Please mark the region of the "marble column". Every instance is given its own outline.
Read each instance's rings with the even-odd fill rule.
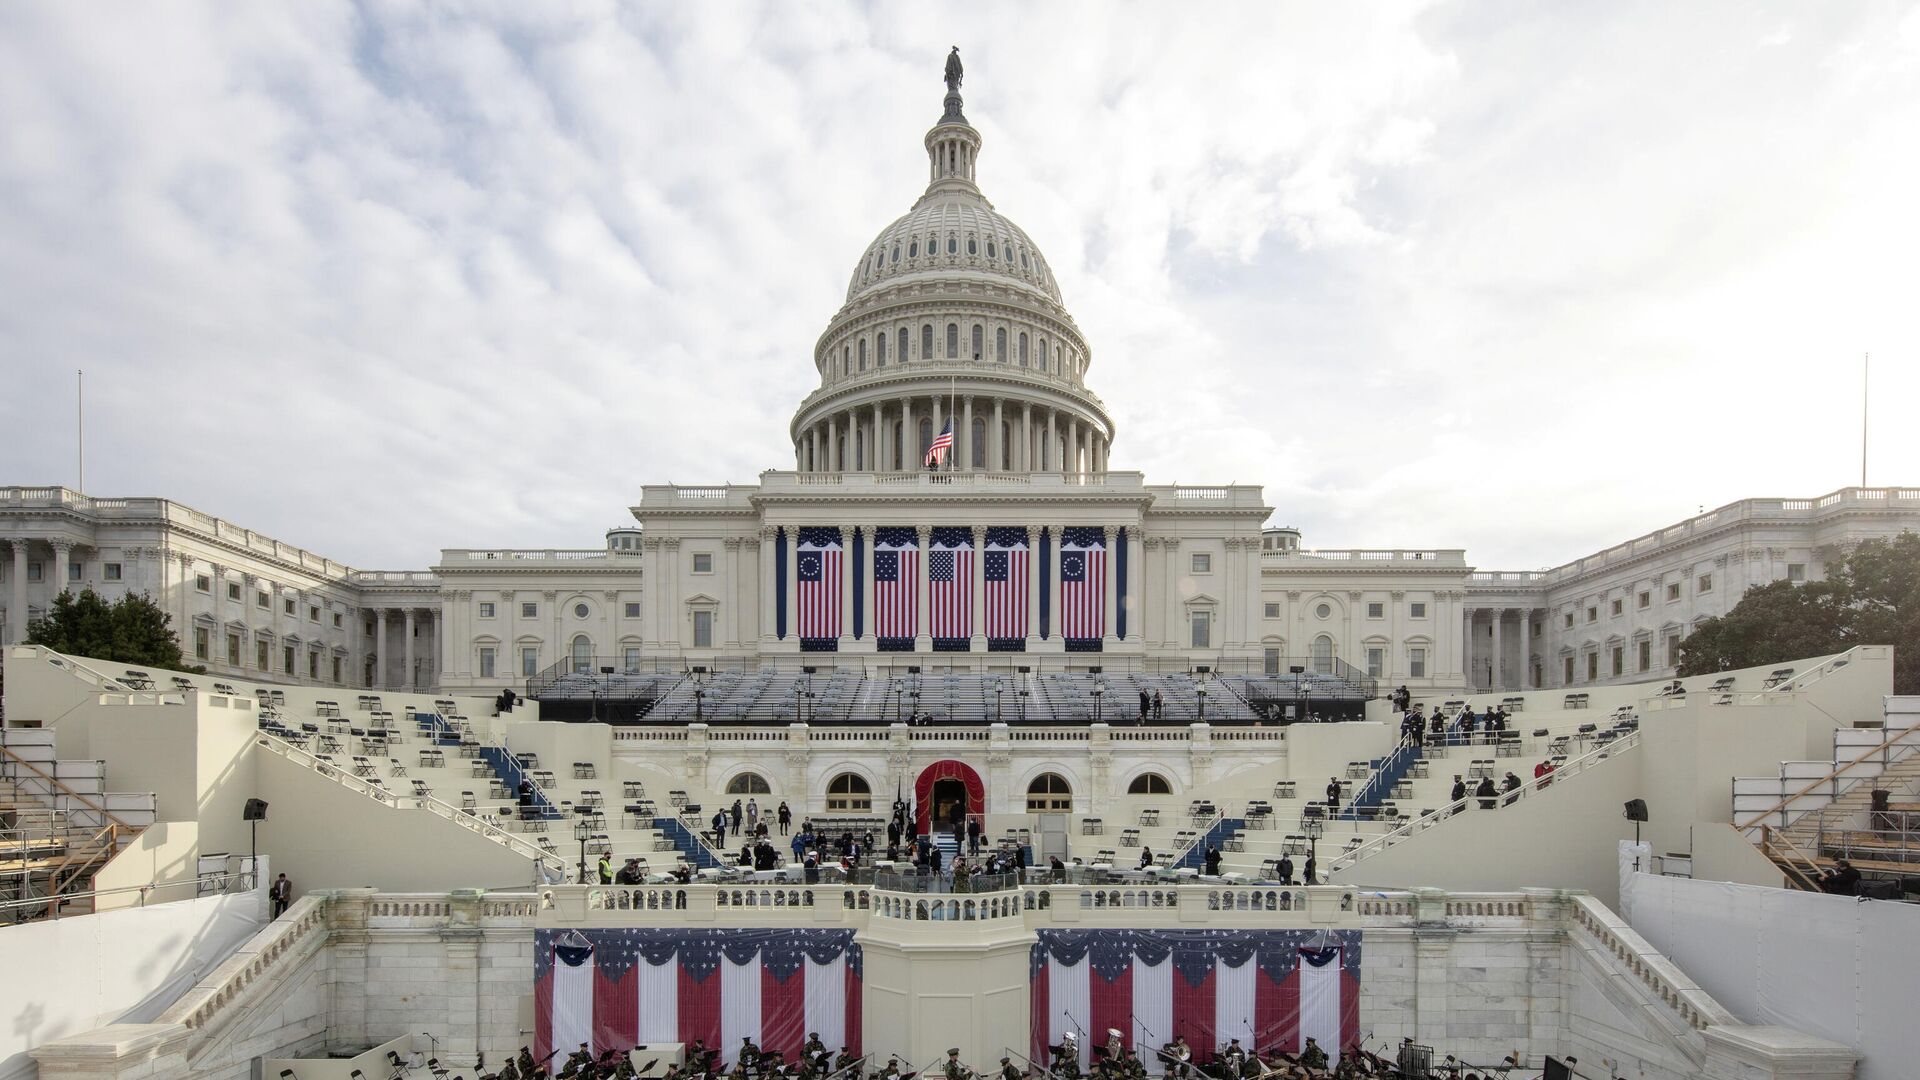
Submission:
[[[764,647],[775,640],[775,581],[776,533],[774,527],[762,525],[759,533],[758,556],[760,576],[760,586],[757,605],[760,612],[760,639]]]
[[[985,554],[984,541],[987,527],[975,524],[971,530],[973,549],[971,581],[970,587],[971,605],[970,620],[971,632],[969,645],[970,651],[982,653],[986,651],[984,607],[984,572]]]
[[[959,466],[962,470],[971,471],[974,465],[973,401],[971,396],[961,397],[962,419],[958,442],[961,452]]]
[[[1014,467],[1017,471],[1028,472],[1040,471],[1033,457],[1033,415],[1031,402],[1023,402],[1020,427],[1020,435]]]
[[[1103,599],[1104,615],[1102,631],[1103,649],[1110,649],[1117,640],[1116,625],[1120,599],[1118,588],[1117,573],[1118,559],[1116,548],[1118,537],[1118,527],[1113,525],[1107,525],[1102,527],[1107,559],[1107,570],[1105,574]]]
[[[908,463],[914,455],[915,435],[913,428],[913,407],[911,398],[902,398],[900,403],[901,409],[901,436],[898,446],[898,459],[895,464],[896,471],[909,471],[910,467]]]
[[[1179,560],[1180,539],[1167,537],[1163,540],[1166,592],[1162,624],[1166,635],[1164,643],[1168,648],[1183,648],[1181,629],[1185,620],[1179,596],[1179,583],[1181,576]]]
[[[403,667],[401,687],[410,693],[418,689],[415,668],[416,659],[414,642],[416,626],[416,612],[411,606],[403,610]]]
[[[1066,472],[1065,464],[1061,457],[1058,441],[1056,435],[1056,410],[1048,409],[1046,414],[1045,437],[1040,458],[1041,469],[1057,472]]]
[[[841,467],[839,456],[838,429],[838,419],[837,414],[830,414],[826,421],[826,450],[827,466],[825,471],[838,471]]]
[[[71,552],[74,546],[72,541],[61,539],[49,541],[54,553],[53,577],[50,584],[49,595],[54,597],[70,591],[69,585]],[[180,628],[183,632],[188,628],[184,626]]]
[[[988,455],[987,460],[989,469],[998,472],[1007,470],[1006,447],[1003,438],[1003,399],[996,396],[993,400],[992,426],[988,441]]]
[[[1027,607],[1028,616],[1027,637],[1029,644],[1038,637],[1039,599],[1039,527],[1029,526],[1026,531],[1029,556],[1029,565],[1027,585],[1028,596]]]
[[[378,610],[375,626],[376,650],[377,662],[374,674],[373,689],[382,691],[391,690],[388,680],[388,653],[389,633],[391,625],[391,610],[383,608]]]
[[[842,574],[840,607],[841,615],[840,638],[852,641],[853,583],[855,576],[862,571],[854,559],[853,530],[852,526],[841,526],[839,530],[842,547],[842,564],[846,571]]]
[[[1473,659],[1474,643],[1473,630],[1476,609],[1471,606],[1462,605],[1462,638],[1460,650],[1463,685],[1468,692],[1477,688]]]
[[[1490,663],[1490,688],[1495,691],[1507,690],[1507,682],[1504,676],[1504,658],[1503,623],[1505,612],[1503,608],[1492,609],[1492,659]]]
[[[1520,612],[1520,657],[1521,671],[1518,685],[1521,690],[1533,689],[1533,668],[1531,660],[1532,649],[1531,642],[1532,610],[1524,608]]]
[[[915,647],[917,651],[931,651],[930,614],[930,584],[928,573],[931,526],[921,525],[916,527],[919,557],[914,587],[917,599]]]
[[[10,643],[16,644],[24,642],[27,634],[28,612],[27,587],[28,561],[28,541],[24,538],[14,538],[9,541],[12,553],[11,588],[8,617],[8,635]]]

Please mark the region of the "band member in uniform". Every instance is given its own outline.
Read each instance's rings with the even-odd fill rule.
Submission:
[[[885,1067],[879,1073],[878,1080],[902,1080],[902,1070],[897,1057],[890,1056]]]
[[[1118,1063],[1122,1057],[1124,1048],[1122,1032],[1118,1029],[1111,1028],[1107,1029],[1107,1039],[1104,1049],[1107,1061]]]
[[[1183,1035],[1176,1035],[1176,1040],[1162,1048],[1163,1066],[1168,1076],[1180,1080],[1187,1080],[1193,1076],[1192,1055],[1191,1048]]]
[[[945,1080],[973,1080],[973,1073],[959,1060],[960,1051],[957,1047],[949,1049],[946,1060],[942,1067],[942,1073]]]
[[[1010,1057],[1003,1056],[1000,1060],[1001,1066],[1000,1074],[1001,1080],[1025,1080],[1024,1073],[1011,1063]]]
[[[1052,1048],[1052,1060],[1050,1064],[1050,1071],[1066,1080],[1077,1080],[1081,1075],[1077,1037],[1073,1031],[1063,1033],[1061,1044]]]
[[[1319,1047],[1314,1037],[1308,1036],[1305,1040],[1305,1044],[1299,1056],[1300,1064],[1310,1069],[1325,1070],[1328,1066],[1328,1060],[1325,1051]]]
[[[1247,1055],[1237,1038],[1232,1038],[1226,1046],[1221,1049],[1220,1062],[1221,1075],[1229,1080],[1241,1076],[1246,1063]]]

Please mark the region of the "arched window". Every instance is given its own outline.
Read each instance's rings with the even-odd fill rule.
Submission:
[[[1070,813],[1073,809],[1071,788],[1066,779],[1055,773],[1044,773],[1033,780],[1029,786],[1027,796],[1027,813]]]
[[[971,338],[972,350],[972,359],[976,361],[982,359],[984,344],[983,327],[977,324],[972,328]]]
[[[969,441],[970,450],[970,464],[972,468],[985,469],[986,447],[986,420],[982,417],[976,417],[972,422]]]
[[[1008,245],[1003,248],[1004,260],[1011,266],[1014,259],[1014,253],[1012,245]]]
[[[593,646],[591,640],[585,635],[578,635],[573,639],[571,647],[571,665],[574,673],[587,673],[591,671],[593,666]]]
[[[1017,338],[1017,355],[1020,366],[1025,367],[1029,365],[1029,342],[1028,335],[1022,331]]]
[[[927,453],[931,447],[933,432],[930,418],[922,417],[919,422],[919,434],[918,447],[915,459],[916,463],[924,460]]]
[[[837,435],[835,446],[832,452],[833,460],[830,464],[830,470],[835,471],[845,468],[847,437],[844,433]]]
[[[921,360],[931,360],[934,356],[934,330],[932,324],[925,324],[922,331],[921,350]]]
[[[906,363],[910,356],[910,335],[908,329],[903,327],[898,330],[896,358],[898,363]]]
[[[882,331],[875,339],[875,367],[885,366],[887,353],[887,335]]]
[[[1170,782],[1163,775],[1149,772],[1136,777],[1130,783],[1127,794],[1162,795],[1169,795],[1173,793]]]
[[[1021,268],[1024,270],[1030,269],[1027,255],[1023,248],[1019,253],[1019,260]]]
[[[728,781],[725,791],[727,795],[766,795],[771,793],[768,781],[758,773],[744,772],[734,777]]]
[[[995,361],[1002,363],[1008,362],[1008,334],[1004,327],[996,328],[995,343]]]
[[[893,244],[891,251],[891,259],[897,263],[900,258],[900,249],[897,242]]]
[[[1333,669],[1334,647],[1333,641],[1329,635],[1322,634],[1313,639],[1311,647],[1311,661],[1314,672],[1318,674],[1331,674]]]
[[[987,254],[989,259],[997,257],[997,251],[995,243],[991,238],[987,242]]]
[[[917,238],[909,242],[908,255],[909,259],[917,257],[919,247]]]
[[[866,812],[872,809],[870,786],[864,778],[852,773],[843,773],[831,780],[827,788],[826,809],[830,812]]]
[[[947,240],[947,254],[952,255],[957,254],[957,240],[955,234],[950,233]]]
[[[858,471],[866,470],[864,439],[864,429],[855,432],[855,461],[854,468]]]
[[[1050,356],[1047,339],[1043,336],[1038,338],[1037,345],[1037,350],[1035,358],[1037,367],[1043,371],[1048,371]]]
[[[970,235],[967,241],[967,252],[970,256],[978,254],[978,247],[977,240],[974,236]]]
[[[945,358],[950,359],[958,357],[959,353],[959,333],[957,324],[949,323],[946,329],[946,345]]]
[[[851,374],[851,353],[850,348],[843,346],[843,375]]]
[[[868,346],[864,338],[858,342],[858,370],[864,372],[867,368],[867,358]]]

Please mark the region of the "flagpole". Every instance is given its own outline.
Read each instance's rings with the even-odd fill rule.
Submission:
[[[1869,419],[1868,400],[1868,387],[1870,375],[1870,352],[1863,355],[1862,441],[1861,454],[1861,479],[1860,484],[1863,489],[1867,486],[1868,438],[1868,423]]]
[[[957,376],[950,376],[950,389],[948,414],[949,424],[953,424],[956,416],[955,407],[957,388]],[[953,446],[949,448],[951,456],[950,460],[949,471],[957,471],[957,459],[958,437],[957,426],[956,424],[955,437]]]

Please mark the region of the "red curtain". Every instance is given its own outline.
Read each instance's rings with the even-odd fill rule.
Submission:
[[[978,773],[963,762],[949,759],[936,762],[924,769],[917,779],[914,790],[918,831],[923,835],[931,832],[932,792],[935,783],[942,780],[960,780],[965,788],[969,815],[984,813],[985,787]]]

